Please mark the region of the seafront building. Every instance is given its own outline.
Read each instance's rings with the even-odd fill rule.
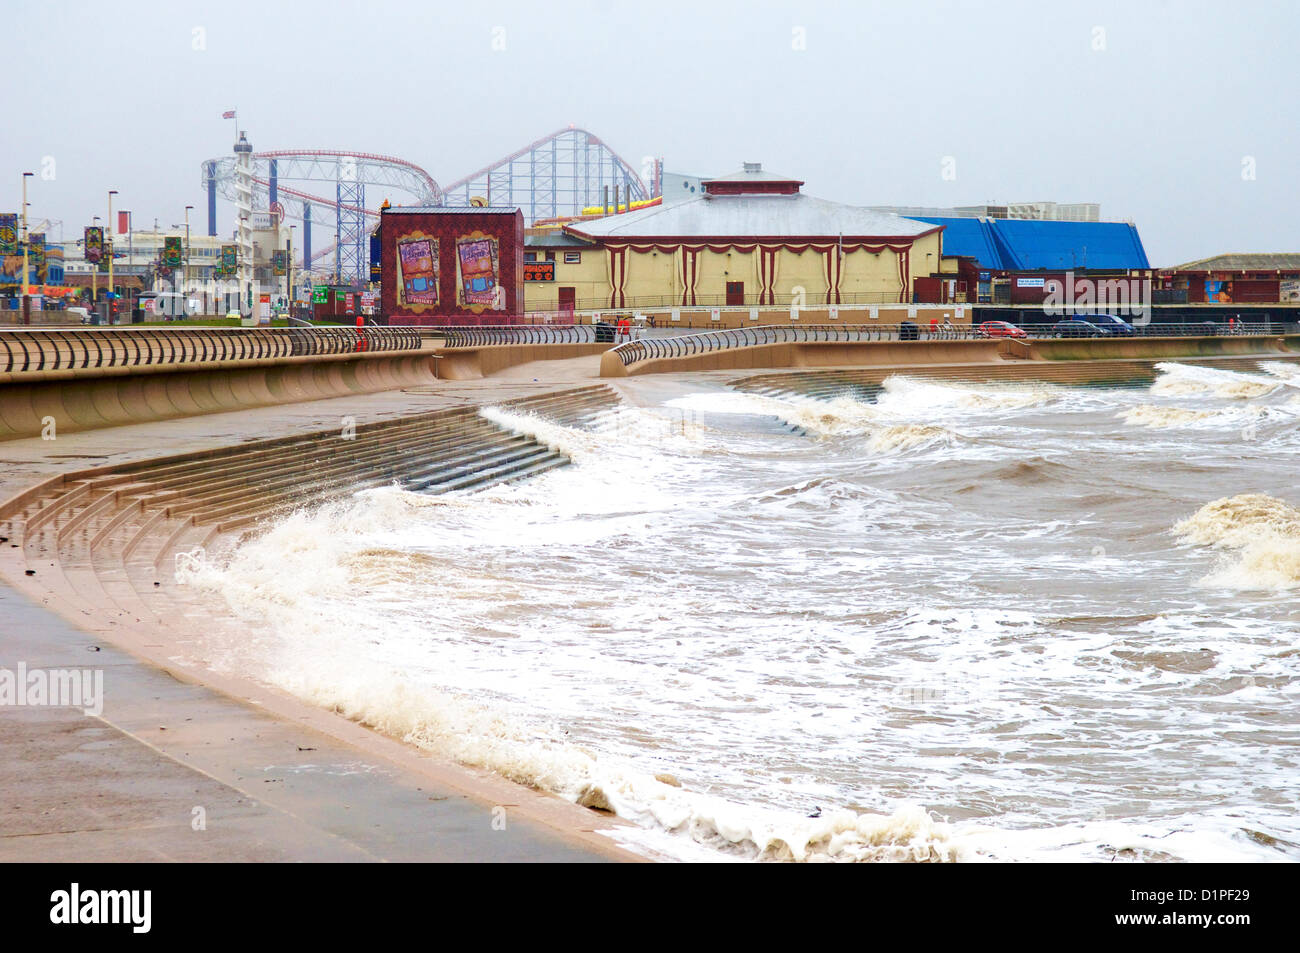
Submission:
[[[747,163],[739,173],[700,181],[694,196],[591,220],[575,220],[527,239],[525,262],[554,262],[545,279],[527,282],[526,295],[529,310],[560,311],[595,307],[734,306],[908,303],[917,278],[938,271],[942,254],[941,227],[907,218],[816,198],[802,192],[803,181],[765,171],[759,163]]]

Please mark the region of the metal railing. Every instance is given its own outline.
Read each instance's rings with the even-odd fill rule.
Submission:
[[[511,344],[549,344],[594,343],[599,340],[600,327],[593,325],[504,325],[500,326],[464,326],[423,328],[424,331],[442,334],[445,338],[445,347],[456,348]],[[607,341],[614,343],[611,335]]]
[[[1023,337],[989,332],[977,326],[903,324],[899,325],[849,325],[763,326],[638,339],[620,344],[613,349],[625,367],[646,359],[677,358],[737,348],[771,344],[835,342],[848,343],[879,341],[1029,340],[1062,338],[1118,339],[1117,335],[1105,334],[1058,332],[1053,325],[1026,326]],[[1278,333],[1267,323],[1236,324],[1231,331],[1222,326],[1211,331],[1212,322],[1140,325],[1122,337],[1230,336],[1265,336]]]
[[[0,373],[12,373],[251,360],[417,350],[422,346],[422,338],[416,328],[174,328],[156,327],[137,329],[88,328],[80,329],[54,327],[39,329],[0,329]]]
[[[736,348],[771,344],[821,342],[841,342],[848,343],[899,339],[898,327],[893,325],[847,326],[810,325],[806,326],[764,326],[714,331],[657,338],[643,338],[619,345],[613,349],[625,366],[644,360],[660,358],[676,358]],[[950,328],[954,340],[960,335],[973,336],[971,328]]]

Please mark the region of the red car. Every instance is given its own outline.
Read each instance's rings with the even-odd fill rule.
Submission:
[[[1005,321],[989,321],[977,325],[974,330],[976,337],[991,338],[1027,338],[1027,333],[1022,329]]]

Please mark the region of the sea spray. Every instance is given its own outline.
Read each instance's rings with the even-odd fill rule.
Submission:
[[[884,380],[876,405],[883,414],[908,417],[928,415],[936,411],[952,411],[997,412],[1042,407],[1060,399],[1062,391],[1049,385],[1039,384],[943,382],[892,374]]]

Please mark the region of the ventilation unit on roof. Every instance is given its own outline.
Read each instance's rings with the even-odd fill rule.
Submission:
[[[757,173],[762,171],[761,163],[757,162],[743,162],[743,169],[745,173]]]

